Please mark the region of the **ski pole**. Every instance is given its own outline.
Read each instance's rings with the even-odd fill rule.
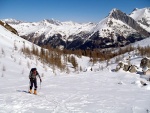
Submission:
[[[40,82],[40,90],[41,88],[41,80]]]
[[[31,83],[29,80],[29,85],[28,90],[29,92]]]

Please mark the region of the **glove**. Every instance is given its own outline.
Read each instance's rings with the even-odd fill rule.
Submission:
[[[42,82],[42,79],[40,79],[40,82]]]

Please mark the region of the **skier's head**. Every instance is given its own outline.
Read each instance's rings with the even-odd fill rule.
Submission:
[[[37,74],[37,71],[35,70],[33,70],[33,74]]]

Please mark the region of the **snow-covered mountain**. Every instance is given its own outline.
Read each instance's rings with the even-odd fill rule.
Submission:
[[[66,45],[67,41],[72,41],[76,39],[76,35],[77,36],[81,34],[85,34],[89,33],[90,30],[95,27],[95,24],[93,23],[83,23],[81,24],[70,21],[66,22],[60,22],[56,20],[53,19],[49,20],[46,19],[39,22],[23,22],[11,19],[3,20],[5,22],[6,22],[12,26],[19,32],[19,36],[20,36],[32,42],[33,42],[38,45],[45,45],[50,44],[54,46],[58,46],[67,48]]]
[[[139,9],[138,8],[134,9],[134,11],[130,14],[130,18],[131,17],[138,22],[141,26],[142,27],[148,31],[149,33],[150,31],[150,8],[145,8]]]
[[[37,113],[98,113],[103,112],[110,113],[114,112],[115,113],[148,113],[150,110],[150,90],[150,83],[144,78],[145,76],[139,74],[141,70],[139,68],[139,73],[134,73],[124,72],[122,69],[118,72],[114,72],[110,70],[115,68],[116,64],[109,65],[107,68],[100,69],[101,66],[105,66],[105,62],[98,63],[94,65],[89,65],[90,58],[84,57],[78,59],[78,63],[82,64],[87,68],[87,72],[75,73],[71,72],[68,74],[61,72],[56,68],[54,74],[51,68],[46,65],[44,67],[40,60],[35,60],[35,57],[29,58],[23,54],[20,50],[24,45],[27,47],[32,48],[32,43],[29,42],[14,34],[0,25],[0,81],[0,113]],[[37,67],[38,71],[42,78],[42,82],[41,85],[38,78],[37,81],[38,87],[37,91],[38,95],[28,94],[29,86],[29,78],[28,78],[31,67]],[[131,58],[131,63],[137,64],[139,67],[139,62],[142,58],[135,56]],[[143,86],[140,81],[144,81],[147,85]],[[90,66],[92,66],[93,70],[92,72]],[[36,46],[37,47],[40,49],[40,47]]]
[[[101,38],[102,37],[109,37],[109,33],[110,35],[113,31],[115,35],[117,32],[118,34],[123,35],[126,39],[128,35],[129,36],[130,34],[137,33],[139,32],[140,34],[145,36],[149,36],[148,32],[144,29],[139,26],[137,22],[136,24],[136,21],[130,17],[128,15],[117,9],[113,9],[108,16],[109,17],[107,17],[103,20],[98,23],[96,28],[93,29],[96,31],[98,31],[99,30]]]
[[[3,20],[4,21],[8,23],[15,28],[18,32],[20,36],[38,45],[50,45],[54,47],[72,49],[90,49],[99,48],[114,47],[123,46],[134,42],[150,36],[149,30],[148,26],[146,29],[145,25],[149,24],[149,16],[150,18],[149,8],[145,8],[143,9],[135,10],[133,11],[131,15],[128,15],[117,9],[113,9],[109,14],[107,17],[102,20],[97,24],[91,23],[85,23],[81,24],[70,21],[68,22],[61,22],[53,19],[49,20],[43,20],[39,22],[23,22],[11,19]],[[146,12],[144,13],[138,13],[143,11],[143,10]],[[141,17],[143,18],[138,18]]]
[[[4,21],[11,25],[15,28],[16,28],[19,33],[20,36],[27,36],[31,34],[35,34],[33,36],[33,38],[43,35],[45,36],[45,39],[49,38],[51,36],[58,34],[60,34],[64,40],[65,42],[67,38],[71,35],[75,35],[80,33],[81,32],[88,32],[96,25],[93,23],[85,23],[81,24],[70,21],[66,22],[62,22],[52,19],[50,20],[46,19],[39,22],[23,22],[11,19],[5,19],[7,20],[2,20]]]
[[[24,21],[21,21],[13,19],[4,19],[4,23],[5,22],[11,25],[12,23],[12,25],[22,23]]]
[[[134,42],[150,36],[149,32],[147,31],[143,28],[132,18],[128,15],[117,9],[113,9],[106,18],[105,18],[98,23],[91,31],[91,35],[87,38],[82,46],[88,47],[86,46],[89,45],[88,49],[89,48],[98,48],[113,47],[124,46],[130,43],[132,43]]]

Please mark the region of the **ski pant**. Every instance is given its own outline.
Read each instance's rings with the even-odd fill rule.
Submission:
[[[34,84],[34,90],[38,89],[37,88],[37,79],[32,79],[31,77],[30,82],[30,89],[31,91]]]

